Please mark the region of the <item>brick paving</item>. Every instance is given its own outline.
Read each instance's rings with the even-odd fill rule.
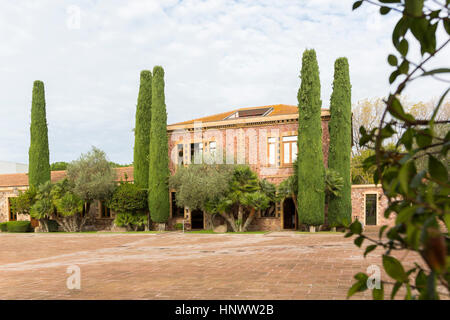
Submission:
[[[377,249],[364,259],[362,255],[363,250],[354,246],[351,239],[346,239],[340,234],[302,234],[287,232],[263,234],[188,234],[170,232],[157,234],[110,234],[106,233],[84,234],[0,234],[0,299],[345,299],[347,290],[353,282],[353,275],[373,264],[381,265],[381,250]],[[68,276],[67,267],[77,265],[81,271],[81,290],[69,290],[66,285]],[[369,292],[356,296],[360,299],[370,298]],[[412,259],[408,254],[403,261]]]

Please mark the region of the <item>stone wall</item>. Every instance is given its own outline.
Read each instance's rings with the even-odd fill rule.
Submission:
[[[394,225],[395,219],[392,215],[388,218],[384,218],[384,213],[388,206],[388,202],[387,198],[384,194],[381,185],[370,185],[352,185],[352,191],[351,195],[352,199],[352,221],[357,219],[366,226],[365,211],[365,194],[377,194],[377,216],[376,223],[378,227],[385,224]]]
[[[9,198],[12,197],[16,197],[19,195],[19,191],[23,191],[27,189],[26,187],[0,187],[0,222],[4,222],[9,221]],[[17,220],[30,220],[29,216],[27,215],[19,215]]]

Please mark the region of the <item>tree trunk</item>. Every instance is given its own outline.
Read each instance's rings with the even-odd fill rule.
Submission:
[[[248,226],[250,225],[254,218],[256,210],[253,208],[252,208],[250,213],[242,229],[243,232],[247,231]]]
[[[241,233],[243,226],[243,208],[241,204],[239,204],[238,209],[238,218],[239,230]]]
[[[234,232],[238,232],[238,229],[236,225],[235,221],[233,217],[229,215],[224,212],[220,212],[220,215],[224,217],[227,222],[229,222],[229,223],[232,228]]]
[[[46,218],[41,218],[43,219],[39,219],[42,231],[43,232],[49,232],[48,225],[48,220],[50,219]]]
[[[214,229],[213,216],[210,214],[206,212],[205,213],[204,215],[205,219],[205,224],[206,230],[212,230]]]

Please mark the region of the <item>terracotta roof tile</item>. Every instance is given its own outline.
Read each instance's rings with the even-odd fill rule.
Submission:
[[[298,113],[298,107],[294,105],[276,104],[278,105],[269,105],[265,106],[249,107],[241,108],[222,113],[217,114],[186,121],[172,124],[170,125],[181,125],[192,124],[195,122],[209,122],[225,120],[225,118],[231,115],[236,112],[240,111],[257,109],[266,108],[273,108],[273,111],[269,113],[266,117],[274,116],[277,115],[281,115],[294,114]],[[326,108],[322,110],[327,110]]]
[[[0,174],[0,187],[21,187],[28,186],[28,173],[15,173],[13,174]],[[133,181],[133,167],[122,167],[113,169],[117,172],[117,181],[125,180],[125,174],[128,181]],[[51,171],[51,181],[56,182],[62,179],[66,176],[66,171]]]

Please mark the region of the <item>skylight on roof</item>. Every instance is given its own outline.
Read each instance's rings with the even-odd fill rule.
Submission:
[[[224,119],[242,118],[263,116],[267,116],[269,114],[273,111],[273,107],[268,107],[266,108],[249,109],[239,110],[226,118]]]

